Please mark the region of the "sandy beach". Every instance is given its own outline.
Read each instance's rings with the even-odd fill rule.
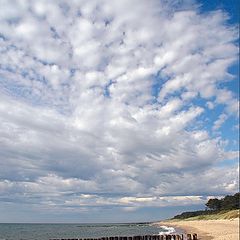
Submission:
[[[239,219],[234,219],[232,220],[205,220],[183,221],[166,221],[158,223],[161,225],[171,226],[183,229],[184,230],[188,233],[197,233],[200,240],[239,240]]]

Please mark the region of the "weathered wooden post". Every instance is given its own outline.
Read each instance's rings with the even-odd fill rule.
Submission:
[[[129,236],[131,237],[125,236],[106,237],[94,238],[85,238],[81,239],[71,238],[49,239],[50,240],[198,240],[198,237],[196,233],[192,234],[180,234],[182,235],[176,234],[153,235]]]
[[[192,235],[191,234],[187,234],[187,240],[192,240]]]
[[[176,240],[182,240],[180,235],[176,235]]]
[[[197,240],[197,234],[195,232],[193,235],[193,240]]]

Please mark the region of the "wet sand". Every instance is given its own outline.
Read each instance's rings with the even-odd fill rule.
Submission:
[[[162,221],[157,224],[175,227],[183,229],[186,233],[197,233],[200,240],[239,240],[239,219],[235,219],[231,220],[206,220],[182,221]]]

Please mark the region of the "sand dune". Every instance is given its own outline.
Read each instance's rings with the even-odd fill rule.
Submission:
[[[199,237],[199,239],[204,240],[239,240],[239,219],[236,219],[232,220],[205,220],[183,221],[169,221],[158,223],[161,225],[174,226],[185,230],[186,232],[191,233],[198,233]]]

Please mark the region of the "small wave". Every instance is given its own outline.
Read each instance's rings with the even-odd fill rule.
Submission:
[[[162,231],[161,232],[160,230],[159,235],[171,234],[176,232],[174,228],[172,227],[164,226],[159,226],[164,230]]]

